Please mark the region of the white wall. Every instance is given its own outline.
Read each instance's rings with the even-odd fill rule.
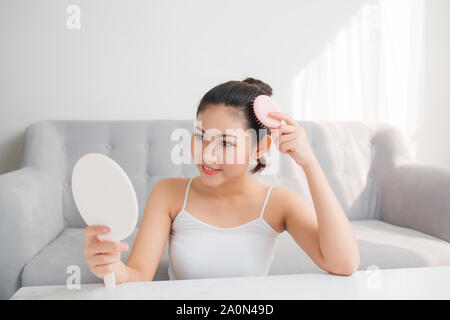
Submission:
[[[439,165],[450,166],[450,50],[450,0],[425,0],[425,53],[424,70],[423,125],[418,135],[418,147],[417,151],[416,162]]]
[[[323,47],[366,0],[292,0],[288,1],[234,0],[221,1],[207,0],[173,0],[143,1],[92,0],[51,1],[0,0],[0,173],[18,169],[20,160],[24,129],[31,123],[45,119],[194,119],[197,105],[204,93],[215,85],[228,80],[241,80],[247,76],[260,78],[270,84],[284,111],[288,112],[291,101],[290,82],[299,69]],[[81,10],[81,30],[69,30],[66,26],[67,6],[77,4]]]
[[[367,0],[287,0],[283,1],[241,0],[140,0],[129,1],[107,0],[39,0],[0,0],[0,174],[19,168],[24,130],[31,123],[45,119],[92,119],[96,120],[139,119],[193,119],[197,105],[203,94],[218,83],[230,80],[241,80],[247,76],[258,77],[274,87],[274,96],[280,103],[283,112],[291,112],[293,79],[307,62],[320,53],[326,45]],[[434,103],[423,135],[424,139],[437,137],[434,122],[440,120],[450,100],[446,86],[449,82],[449,42],[443,38],[447,35],[449,0],[435,0],[434,17],[445,29],[441,29],[431,21],[428,25],[435,38],[428,39],[433,51],[428,59],[428,98]],[[81,8],[81,30],[70,30],[66,27],[67,7],[73,3]],[[441,48],[440,42],[447,43]]]

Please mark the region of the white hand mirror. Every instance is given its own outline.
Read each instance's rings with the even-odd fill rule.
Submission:
[[[82,217],[87,225],[105,225],[110,228],[110,232],[105,235],[97,235],[101,241],[120,241],[128,237],[135,229],[138,218],[138,204],[136,194],[131,182],[122,168],[114,161],[110,158],[100,153],[88,153],[80,158],[74,166],[72,174],[72,191],[75,203]],[[103,281],[107,289],[112,289],[116,285],[114,272],[104,275]]]

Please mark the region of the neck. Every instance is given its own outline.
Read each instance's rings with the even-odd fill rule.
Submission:
[[[225,182],[217,186],[206,186],[202,184],[202,189],[206,196],[220,200],[232,199],[234,198],[241,197],[247,193],[249,189],[250,191],[253,184],[252,179],[246,174],[243,175],[233,179],[228,180]]]

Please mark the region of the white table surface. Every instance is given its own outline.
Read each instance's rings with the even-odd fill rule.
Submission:
[[[105,288],[103,283],[93,284],[81,284],[79,289],[69,289],[66,285],[21,287],[10,299],[103,299],[146,299],[195,300],[199,299],[210,300],[222,299],[251,300],[256,299],[279,300],[306,299],[450,299],[450,266],[395,269],[361,270],[356,272],[350,276],[339,276],[326,273],[320,274],[275,275],[267,276],[165,281],[133,282],[118,284],[113,291],[109,291]]]

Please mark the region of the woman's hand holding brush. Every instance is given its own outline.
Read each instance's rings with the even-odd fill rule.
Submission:
[[[281,153],[287,154],[293,158],[297,164],[304,168],[311,165],[317,164],[318,162],[307,138],[306,131],[288,114],[280,112],[270,112],[269,116],[277,118],[281,120],[281,125],[277,128],[271,128],[271,135],[274,140],[275,144]]]

